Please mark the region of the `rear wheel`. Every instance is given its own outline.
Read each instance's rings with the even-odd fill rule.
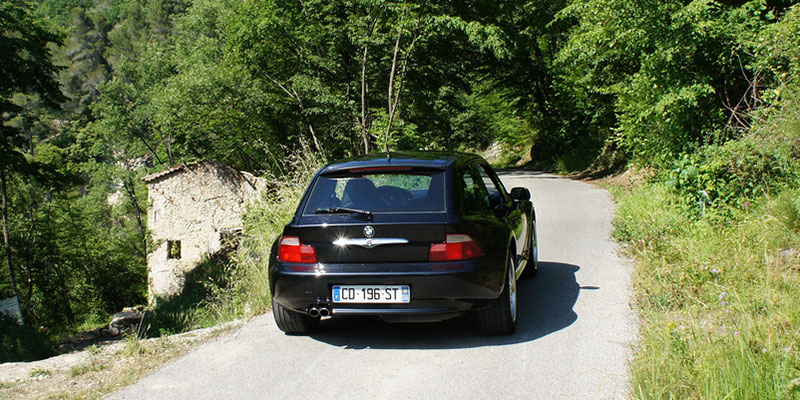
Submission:
[[[496,334],[509,335],[515,331],[517,320],[517,289],[516,278],[514,272],[515,269],[511,257],[509,257],[509,265],[506,271],[506,281],[502,293],[488,308],[482,309],[477,311],[477,318],[480,329],[484,332],[490,334]]]
[[[305,314],[292,311],[282,306],[278,303],[273,301],[272,306],[273,313],[276,324],[280,330],[288,334],[306,334],[311,333],[317,329],[320,319],[318,318],[313,318]]]

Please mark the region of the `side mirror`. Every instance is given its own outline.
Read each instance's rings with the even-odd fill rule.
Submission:
[[[510,194],[513,201],[517,202],[530,200],[531,197],[528,189],[523,187],[516,187],[512,189]]]

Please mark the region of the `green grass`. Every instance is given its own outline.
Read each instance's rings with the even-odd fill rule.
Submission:
[[[44,377],[52,375],[52,371],[45,369],[35,368],[30,371],[30,377]]]
[[[700,205],[686,205],[666,184],[646,184],[639,187],[613,189],[619,201],[615,237],[628,244],[628,251],[638,260],[634,280],[636,299],[642,320],[641,341],[632,364],[634,397],[644,399],[800,399],[800,247],[800,191],[787,189],[772,198],[765,197],[757,204],[746,203],[742,209],[709,210],[701,217],[695,208]]]
[[[68,372],[70,377],[74,377],[82,375],[91,372],[102,371],[105,367],[104,365],[93,363],[89,364],[70,367]]]

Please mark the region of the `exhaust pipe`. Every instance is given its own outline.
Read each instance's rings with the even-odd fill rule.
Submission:
[[[318,297],[315,303],[312,303],[309,307],[307,313],[310,317],[314,318],[323,317],[328,317],[332,315],[332,311],[328,304],[330,302],[330,298],[326,298]]]

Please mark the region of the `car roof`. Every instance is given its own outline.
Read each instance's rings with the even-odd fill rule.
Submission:
[[[418,151],[414,152],[404,152],[374,153],[338,161],[323,167],[319,174],[323,174],[355,168],[368,168],[391,167],[396,166],[429,168],[445,170],[451,165],[455,163],[461,164],[473,160],[484,161],[480,156],[473,154],[457,152],[431,151]]]

